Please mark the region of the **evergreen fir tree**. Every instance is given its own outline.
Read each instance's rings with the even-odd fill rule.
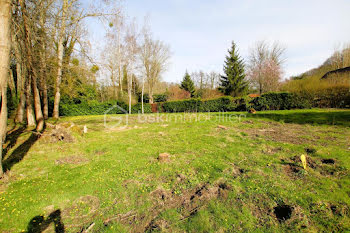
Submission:
[[[243,59],[239,55],[236,45],[233,41],[231,49],[232,50],[228,50],[229,54],[226,58],[224,69],[225,76],[221,76],[220,81],[220,85],[219,90],[226,95],[237,96],[242,95],[246,93],[248,89],[248,84],[245,79],[245,75],[244,64]]]
[[[191,98],[195,96],[195,87],[193,81],[192,81],[190,76],[186,70],[186,72],[182,82],[181,81],[181,85],[180,88],[186,91],[190,92],[191,96]]]

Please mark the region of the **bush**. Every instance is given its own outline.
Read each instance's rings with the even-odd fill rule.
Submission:
[[[337,86],[339,87],[326,88],[322,90],[319,90],[311,95],[308,95],[308,98],[310,102],[311,102],[313,107],[324,108],[350,108],[350,92],[348,87],[342,86]]]
[[[310,103],[304,98],[296,94],[285,92],[269,92],[271,93],[266,93],[259,97],[254,98],[250,102],[250,107],[254,108],[254,109],[259,111],[266,110],[280,110],[293,109],[300,108],[300,109],[304,108],[308,108],[310,107]]]
[[[229,96],[225,96],[215,99],[206,100],[194,99],[190,99],[186,100],[176,101],[167,102],[163,103],[162,108],[164,112],[216,112],[239,111],[247,111],[249,108],[249,98],[245,97],[239,98],[234,98]]]
[[[271,92],[252,99],[248,97],[239,97],[235,98],[228,96],[224,96],[216,99],[204,100],[194,98],[185,100],[165,102],[161,104],[157,103],[157,108],[159,112],[166,112],[170,113],[179,112],[216,112],[239,111],[246,111],[252,108],[259,111],[264,110],[278,110],[302,108],[310,108],[310,101],[305,97],[294,93],[282,92]],[[109,114],[124,114],[128,109],[128,105],[121,101],[111,101],[101,103],[97,101],[81,102],[80,104],[70,103],[63,101],[60,106],[60,116],[67,116],[90,115],[102,115],[106,113]],[[350,94],[344,92],[344,95],[347,95],[347,101],[319,102],[316,102],[321,106],[330,104],[340,106],[350,105]],[[132,113],[136,113],[141,112],[141,103],[132,106]],[[152,105],[144,103],[144,113],[152,113]],[[331,100],[336,100],[336,94],[339,92],[326,93]],[[338,98],[344,99],[343,96]],[[114,106],[118,105],[120,108]],[[322,99],[326,99],[324,96]]]
[[[138,103],[138,104],[132,106],[132,113],[141,113],[142,111],[142,103]],[[144,103],[144,113],[152,113],[152,109],[151,104]]]
[[[168,113],[177,112],[198,112],[199,109],[201,104],[201,100],[199,99],[187,99],[189,100],[172,101],[163,103],[162,107],[164,112],[170,112]]]
[[[102,115],[106,113],[109,114],[122,114],[126,113],[122,109],[128,110],[127,106],[124,102],[116,101],[103,102],[101,103],[97,101],[91,101],[87,102],[82,102],[79,104],[60,103],[60,116],[70,116],[91,115]],[[117,104],[120,108],[116,107]]]
[[[168,95],[166,94],[155,94],[154,96],[153,94],[153,99],[155,103],[164,102],[166,102],[168,99]]]
[[[149,96],[148,92],[147,94],[146,92],[143,96],[143,102],[145,103],[149,103],[149,98],[150,100]],[[138,102],[142,103],[140,102],[142,102],[141,96],[142,98],[142,94],[140,92],[138,95]]]

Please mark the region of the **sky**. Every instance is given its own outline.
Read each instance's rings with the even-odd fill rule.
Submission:
[[[136,17],[141,26],[144,16],[148,15],[150,19],[150,25],[155,38],[163,41],[170,46],[172,54],[169,67],[162,77],[164,81],[173,82],[181,82],[186,69],[189,73],[200,70],[207,72],[213,71],[223,73],[222,69],[225,58],[232,41],[236,43],[243,59],[248,60],[249,51],[257,41],[264,40],[271,43],[277,41],[286,48],[284,70],[284,78],[300,74],[322,64],[337,49],[345,43],[350,43],[350,0],[244,0],[238,1],[232,0],[124,0],[123,7],[126,14],[130,17]]]

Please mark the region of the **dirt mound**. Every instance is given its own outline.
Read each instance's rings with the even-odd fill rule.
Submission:
[[[54,129],[45,131],[41,137],[41,139],[43,142],[50,143],[65,142],[69,143],[73,143],[75,140],[75,139],[67,129],[61,128],[58,128]]]
[[[157,160],[161,163],[165,163],[170,162],[170,157],[172,156],[168,153],[161,153],[157,158]]]

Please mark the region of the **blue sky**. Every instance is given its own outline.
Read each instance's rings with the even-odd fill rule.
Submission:
[[[234,1],[224,0],[142,0],[124,0],[124,10],[128,16],[137,18],[141,26],[144,15],[149,15],[151,27],[155,38],[159,39],[170,45],[172,53],[171,63],[168,70],[163,76],[164,81],[178,82],[182,79],[186,69],[190,72],[200,70],[222,72],[223,63],[232,40],[236,42],[242,57],[246,60],[250,48],[259,40],[278,41],[286,47],[285,77],[296,75],[319,65],[335,51],[341,44],[350,42],[350,0],[257,0]]]

